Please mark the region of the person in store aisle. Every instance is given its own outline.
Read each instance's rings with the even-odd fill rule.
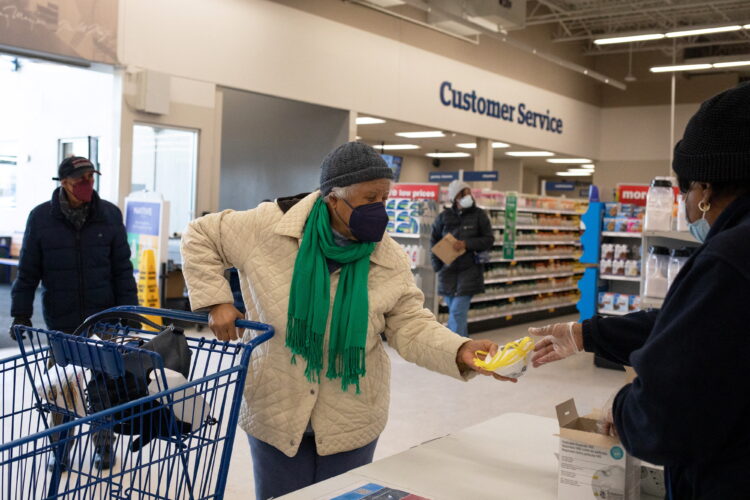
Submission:
[[[444,328],[424,306],[424,296],[415,284],[408,257],[400,246],[384,233],[388,220],[385,206],[391,187],[392,171],[372,147],[353,141],[334,149],[322,162],[319,191],[260,204],[257,208],[239,212],[228,210],[191,221],[182,239],[183,269],[193,310],[209,311],[209,326],[220,340],[249,339],[250,333],[238,334],[233,321],[244,316],[234,308],[231,290],[223,274],[225,269],[234,265],[238,270],[249,319],[270,323],[278,333],[254,352],[254,360],[248,374],[240,420],[241,427],[247,432],[254,466],[256,499],[277,497],[370,462],[388,415],[390,365],[379,334],[384,332],[389,344],[404,358],[429,369],[465,381],[475,372],[509,380],[473,366],[475,351],[497,352],[497,345],[489,340],[467,340]]]
[[[43,312],[47,329],[71,333],[89,316],[115,306],[138,304],[137,290],[130,258],[130,251],[121,212],[118,207],[100,198],[94,189],[94,175],[99,173],[88,159],[74,156],[65,159],[58,167],[60,186],[54,190],[51,200],[36,207],[29,214],[21,251],[17,277],[11,290],[11,316],[14,317],[9,334],[15,339],[14,325],[32,326],[33,304],[36,290],[41,281],[43,288]],[[112,449],[114,437],[111,431],[100,431],[93,434],[94,448],[93,465],[99,469],[107,469],[114,465],[116,458]],[[63,422],[60,413],[51,413],[52,426]],[[49,466],[54,467],[55,458],[51,456]]]
[[[456,250],[467,251],[447,266],[435,254],[431,254],[432,267],[438,274],[439,283],[438,292],[444,299],[449,308],[448,328],[462,336],[468,337],[468,313],[473,295],[484,293],[484,265],[478,261],[477,254],[491,250],[494,240],[491,223],[486,213],[477,207],[469,185],[459,180],[454,180],[449,184],[448,193],[451,206],[444,209],[438,216],[433,224],[431,236],[431,248],[448,234],[452,234],[457,241],[454,245]]]
[[[631,455],[664,467],[669,499],[737,499],[750,497],[750,426],[747,421],[750,378],[747,373],[750,273],[750,106],[750,83],[745,83],[705,101],[689,122],[683,137],[675,147],[673,165],[685,203],[690,232],[703,243],[683,267],[668,292],[661,310],[636,312],[623,317],[593,318],[582,323],[556,324],[529,331],[542,336],[532,360],[535,366],[555,361],[585,350],[621,364],[632,365],[639,376],[617,393],[605,422],[620,438]]]

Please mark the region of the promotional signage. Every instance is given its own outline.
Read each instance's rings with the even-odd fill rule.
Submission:
[[[550,110],[533,109],[522,102],[512,105],[499,100],[477,95],[476,90],[467,91],[454,88],[450,81],[443,81],[439,88],[439,100],[445,106],[514,123],[556,134],[563,134],[563,120],[550,114]]]
[[[436,184],[394,184],[390,192],[390,198],[405,198],[415,200],[432,200],[437,202],[439,200],[440,186]]]
[[[499,179],[499,175],[497,171],[464,171],[463,181],[496,181]]]
[[[428,182],[450,182],[459,178],[459,172],[429,172]]]
[[[167,249],[168,205],[158,193],[133,193],[125,199],[125,225],[135,277],[138,280],[141,263],[145,250],[152,250],[156,259],[156,273],[160,274],[160,264],[166,261]]]
[[[576,184],[572,182],[561,182],[547,181],[545,187],[546,191],[574,191]]]
[[[515,194],[510,194],[506,197],[505,218],[505,227],[503,237],[503,259],[513,259],[515,250],[516,225],[517,205],[517,198]]]
[[[649,185],[633,185],[617,184],[617,201],[621,203],[632,204],[640,206],[646,206],[646,202]],[[674,189],[675,197],[679,195],[679,189],[675,186]]]

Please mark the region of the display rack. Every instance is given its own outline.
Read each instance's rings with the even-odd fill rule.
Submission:
[[[577,261],[580,254],[580,216],[588,203],[584,200],[536,196],[484,190],[472,190],[479,207],[486,211],[491,221],[496,241],[485,266],[485,293],[472,298],[469,314],[469,329],[471,333],[573,312],[579,295],[577,283],[583,271]],[[504,245],[506,221],[506,203],[512,196],[516,196],[516,223],[512,241],[512,256],[506,253],[508,245]],[[447,322],[448,308],[442,303],[439,309],[439,320]]]
[[[646,270],[646,263],[649,248],[653,246],[661,246],[671,249],[669,250],[685,247],[697,247],[701,244],[689,232],[667,231],[648,231],[643,233],[642,240],[642,261],[641,265],[642,269]],[[645,277],[640,280],[641,300],[641,305],[643,309],[661,309],[664,299],[660,297],[648,297],[643,294],[645,287]]]

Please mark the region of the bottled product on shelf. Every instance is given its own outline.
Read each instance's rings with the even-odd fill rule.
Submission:
[[[670,231],[672,228],[672,219],[675,202],[674,190],[671,182],[668,178],[656,177],[652,182],[647,194],[646,209],[646,215],[644,223],[644,230],[649,231]]]
[[[654,246],[649,249],[649,253],[646,265],[643,294],[648,297],[663,299],[666,295],[668,288],[669,248],[658,246]]]
[[[685,247],[682,248],[674,249],[671,252],[668,267],[667,277],[668,283],[668,289],[671,288],[673,282],[679,272],[692,253],[692,249]]]

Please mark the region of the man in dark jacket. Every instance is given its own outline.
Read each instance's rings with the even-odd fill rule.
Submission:
[[[450,232],[457,240],[456,249],[467,251],[447,266],[435,255],[431,255],[433,269],[438,273],[439,284],[438,293],[443,296],[449,308],[448,328],[462,336],[468,337],[468,313],[473,295],[484,292],[484,266],[476,261],[476,254],[491,249],[494,241],[490,220],[484,211],[477,207],[471,193],[469,185],[462,181],[456,180],[449,185],[449,195],[452,205],[441,212],[433,224],[431,238],[431,248]]]
[[[57,179],[62,184],[53,192],[51,200],[34,208],[28,218],[21,252],[17,278],[13,285],[11,312],[13,324],[31,326],[35,291],[41,280],[43,291],[43,314],[48,329],[70,333],[90,315],[114,306],[138,304],[137,290],[130,258],[130,250],[120,210],[114,205],[101,199],[94,190],[94,174],[99,174],[88,159],[80,157],[69,157],[59,165]],[[114,460],[106,433],[96,433],[100,437],[93,463],[100,468],[108,468]]]

